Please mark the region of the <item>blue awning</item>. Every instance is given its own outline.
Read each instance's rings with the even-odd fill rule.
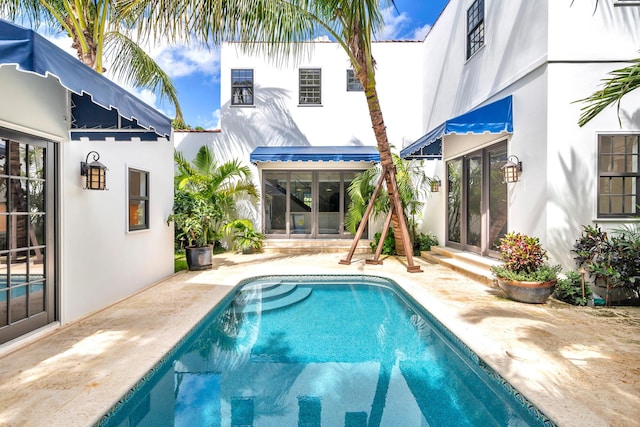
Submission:
[[[99,74],[56,46],[34,31],[0,20],[0,66],[7,65],[16,65],[20,71],[35,73],[45,77],[49,75],[56,77],[65,88],[79,95],[85,94],[90,95],[93,103],[109,110],[116,109],[121,117],[137,122],[140,126],[153,131],[161,136],[170,137],[171,131],[171,119],[166,116],[105,77]]]
[[[380,157],[377,148],[373,146],[261,146],[254,149],[250,156],[250,160],[253,164],[260,162],[297,161],[355,161],[380,162]]]
[[[512,95],[509,96],[484,106],[475,109],[441,124],[413,143],[401,150],[400,154],[401,158],[414,157],[442,157],[442,137],[451,134],[463,135],[468,134],[490,134],[513,133]]]

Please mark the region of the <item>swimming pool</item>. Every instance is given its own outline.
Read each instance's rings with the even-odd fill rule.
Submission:
[[[372,276],[267,276],[242,282],[129,393],[103,417],[99,425],[110,426],[214,425],[293,426],[431,426],[446,425],[469,426],[518,426],[555,425],[545,415],[531,404],[390,280]]]

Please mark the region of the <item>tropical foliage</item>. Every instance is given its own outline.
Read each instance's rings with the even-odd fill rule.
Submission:
[[[44,25],[54,31],[66,33],[72,40],[72,48],[76,50],[78,59],[99,73],[105,72],[105,58],[110,59],[112,76],[124,83],[149,89],[163,98],[167,99],[174,105],[176,112],[176,124],[181,125],[183,121],[177,93],[170,78],[133,38],[130,29],[135,21],[118,11],[119,1],[101,0],[0,0],[0,15],[13,20],[20,20],[30,23],[32,27],[37,28]]]
[[[584,226],[582,234],[575,242],[573,251],[576,255],[575,259],[578,266],[584,267],[595,280],[603,282],[607,289],[607,293],[605,298],[607,305],[611,305],[611,288],[624,288],[640,298],[640,229],[639,225],[622,227],[613,231],[611,237],[596,224],[595,226],[588,225]]]
[[[431,180],[427,177],[421,161],[409,161],[401,159],[398,155],[393,154],[393,162],[397,172],[397,188],[404,210],[404,214],[407,219],[411,236],[415,239],[416,229],[419,224],[425,199]],[[348,190],[350,201],[345,217],[345,224],[348,231],[354,234],[363,218],[370,199],[374,196],[374,192],[383,170],[379,164],[356,175],[349,185]],[[388,192],[383,185],[377,194],[372,212],[373,218],[388,214],[391,205]]]
[[[255,230],[251,221],[246,219],[237,219],[226,224],[223,228],[225,233],[232,236],[233,249],[242,252],[262,251],[263,242],[266,237],[263,233]]]
[[[581,109],[581,115],[578,122],[579,126],[583,126],[591,120],[610,105],[615,104],[619,113],[621,100],[626,94],[639,88],[640,86],[640,58],[632,60],[630,65],[610,72],[609,77],[602,80],[600,89],[589,96],[583,99],[577,101],[585,104]]]
[[[510,232],[500,239],[500,243],[499,250],[502,258],[503,264],[498,266],[492,266],[491,269],[495,276],[506,280],[527,281],[544,282],[556,279],[560,270],[560,266],[551,266],[545,263],[548,257],[546,251],[540,243],[539,238],[525,235],[520,233]]]
[[[191,163],[187,161],[181,152],[175,152],[174,159],[176,164],[174,212],[169,219],[175,221],[177,239],[185,238],[190,246],[194,244],[211,244],[222,237],[223,227],[236,219],[250,217],[255,210],[255,204],[258,198],[258,191],[252,179],[252,173],[248,166],[244,166],[237,160],[232,160],[219,164],[208,146],[202,146]]]
[[[581,274],[575,271],[570,271],[566,273],[566,278],[559,279],[556,286],[553,294],[555,298],[564,302],[574,305],[585,306],[591,298],[593,294],[589,286],[583,283],[583,278]]]

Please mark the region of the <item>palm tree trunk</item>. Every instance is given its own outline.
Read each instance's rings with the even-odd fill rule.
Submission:
[[[395,179],[396,170],[394,166],[383,117],[376,88],[367,88],[366,96],[372,124],[377,143],[378,150],[380,154],[381,165],[385,174],[385,179],[390,202],[401,209],[395,209],[392,217],[392,221],[396,247],[396,252],[401,256],[406,254],[410,257],[412,253],[411,245],[409,244],[408,235],[404,214],[397,190]]]

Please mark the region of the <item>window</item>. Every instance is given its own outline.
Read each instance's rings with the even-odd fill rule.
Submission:
[[[232,94],[231,105],[254,105],[254,81],[253,70],[249,69],[231,69],[232,85]]]
[[[321,104],[321,69],[299,69],[299,104],[313,104],[317,105]]]
[[[640,201],[639,135],[600,135],[598,139],[598,217],[622,218],[627,217],[640,217],[640,209],[638,205]]]
[[[149,220],[148,216],[149,208],[149,173],[144,171],[129,168],[129,207],[128,211],[129,215],[128,225],[129,231],[147,229],[149,228]]]
[[[347,69],[347,91],[364,91],[364,89],[360,81],[356,76],[354,70],[350,69]]]
[[[484,44],[484,0],[475,0],[467,12],[467,59],[474,55]]]

